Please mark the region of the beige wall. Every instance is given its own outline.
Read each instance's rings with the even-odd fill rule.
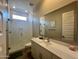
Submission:
[[[58,40],[61,40],[62,36],[62,13],[63,13],[73,10],[75,11],[75,26],[74,31],[75,29],[75,35],[74,33],[75,37],[76,38],[74,38],[76,42],[77,40],[77,2],[74,2],[64,7],[57,10],[46,15],[45,16],[47,21],[50,20],[48,21],[53,20],[57,21],[56,22],[56,30],[50,30],[45,32],[47,32],[47,36],[48,34],[49,36]],[[46,27],[46,29],[47,29],[47,28]]]

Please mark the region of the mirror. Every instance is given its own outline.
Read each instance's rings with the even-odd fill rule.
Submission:
[[[72,4],[66,6],[59,9],[55,11],[53,11],[43,16],[45,21],[45,25],[44,23],[45,27],[44,25],[45,34],[44,35],[58,41],[62,41],[69,44],[77,44],[78,39],[77,38],[78,34],[77,36],[77,7],[76,6],[72,7],[73,4],[74,6],[73,2]],[[75,2],[74,1],[74,3],[75,3]],[[75,9],[74,10],[74,8],[75,8]]]

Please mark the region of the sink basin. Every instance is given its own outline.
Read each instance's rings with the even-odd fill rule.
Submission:
[[[48,46],[53,46],[51,41],[48,42],[47,40],[42,40],[39,42],[43,45]]]

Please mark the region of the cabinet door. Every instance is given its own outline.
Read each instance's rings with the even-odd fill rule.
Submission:
[[[54,54],[52,54],[52,59],[63,59]]]
[[[40,48],[40,52],[42,56],[41,55],[40,59],[51,59],[51,53],[47,50],[41,47]]]
[[[44,48],[40,46],[34,42],[32,42],[32,46],[31,51],[32,51],[32,55],[34,58],[35,59],[51,59],[51,53],[49,52]]]
[[[34,59],[41,59],[39,58],[40,54],[40,50],[39,52],[40,48],[39,45],[34,42],[32,42],[32,46],[31,49],[32,55]]]
[[[33,58],[36,59],[37,59],[37,56],[36,45],[33,41],[32,43],[31,50]]]

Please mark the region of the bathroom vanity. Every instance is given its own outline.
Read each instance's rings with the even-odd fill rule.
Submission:
[[[38,38],[33,38],[31,41],[32,45],[31,49],[32,55],[34,58],[35,59],[77,59],[77,52],[76,51],[72,51],[66,46],[52,41],[48,42],[44,40],[42,40]]]

